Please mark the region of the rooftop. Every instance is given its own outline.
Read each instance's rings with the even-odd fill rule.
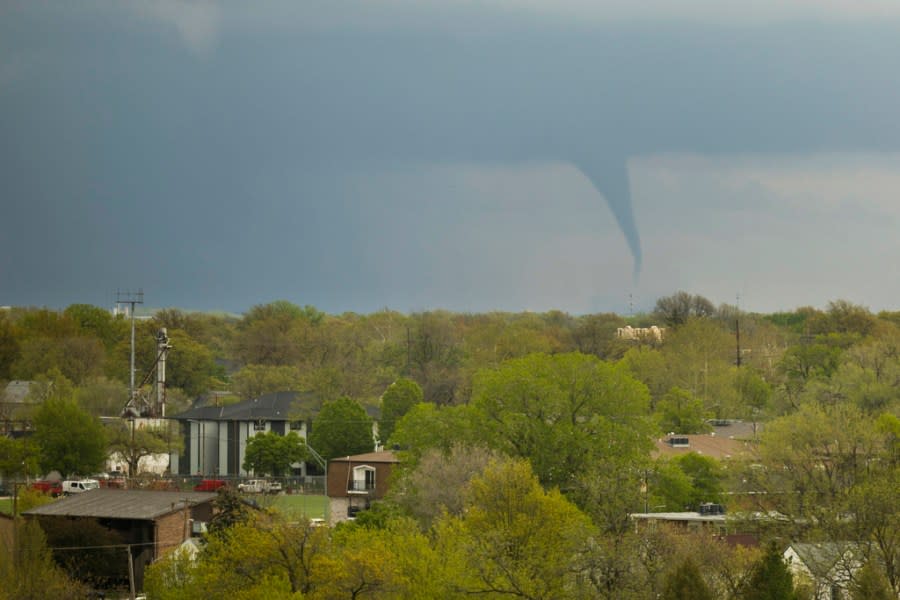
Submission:
[[[389,451],[382,451],[378,452],[373,452],[350,456],[335,458],[329,462],[357,462],[380,463],[398,463],[399,461],[393,452]]]
[[[183,509],[186,503],[194,505],[215,500],[217,493],[129,490],[102,488],[74,495],[24,512],[25,515],[84,517],[143,520],[151,520]]]
[[[301,419],[303,415],[310,416],[319,410],[321,403],[319,397],[311,392],[302,392],[291,391],[265,394],[259,397],[224,406],[205,406],[193,408],[169,418],[180,420],[251,421],[258,420],[286,420]]]
[[[666,436],[656,440],[654,454],[658,456],[674,456],[694,452],[720,460],[724,460],[752,454],[754,449],[752,442],[711,434],[680,434]],[[673,438],[678,439],[676,444],[671,443]],[[687,445],[682,443],[687,439]]]

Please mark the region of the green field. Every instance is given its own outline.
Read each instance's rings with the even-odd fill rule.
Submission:
[[[282,513],[289,519],[295,519],[304,516],[311,518],[325,518],[325,512],[327,504],[327,497],[319,495],[312,495],[296,494],[294,495],[278,495],[273,498],[271,506]]]
[[[12,514],[12,497],[8,498],[0,498],[0,513]]]

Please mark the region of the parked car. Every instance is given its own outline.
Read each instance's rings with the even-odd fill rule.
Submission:
[[[245,493],[278,493],[282,491],[282,486],[280,482],[272,482],[260,479],[255,479],[242,482],[238,485],[238,491]]]
[[[38,491],[56,497],[62,495],[63,491],[62,485],[60,481],[39,480],[32,483],[30,487],[33,490]]]
[[[226,486],[227,482],[225,480],[217,479],[204,479],[192,488],[196,492],[215,492],[220,488]]]
[[[67,480],[62,482],[62,493],[67,496],[74,494],[83,493],[91,490],[100,488],[100,484],[98,480],[94,479],[84,479],[80,480]]]

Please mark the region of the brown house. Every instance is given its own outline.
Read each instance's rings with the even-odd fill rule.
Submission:
[[[399,461],[391,451],[380,451],[333,459],[328,463],[327,486],[326,492],[329,499],[329,519],[332,524],[353,517],[360,511],[369,507],[372,501],[383,498],[388,489],[390,476],[394,467]]]
[[[128,490],[101,488],[72,496],[23,512],[26,518],[37,519],[48,536],[57,528],[83,521],[91,521],[119,535],[123,549],[129,549],[133,561],[136,587],[142,589],[144,570],[147,564],[176,548],[202,530],[212,517],[216,493]],[[127,579],[127,572],[115,575]]]

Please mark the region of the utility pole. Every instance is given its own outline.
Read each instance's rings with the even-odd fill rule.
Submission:
[[[130,596],[130,600],[136,600],[136,593],[135,578],[133,556],[132,552],[131,545],[127,545],[126,547],[128,562],[129,588]]]

